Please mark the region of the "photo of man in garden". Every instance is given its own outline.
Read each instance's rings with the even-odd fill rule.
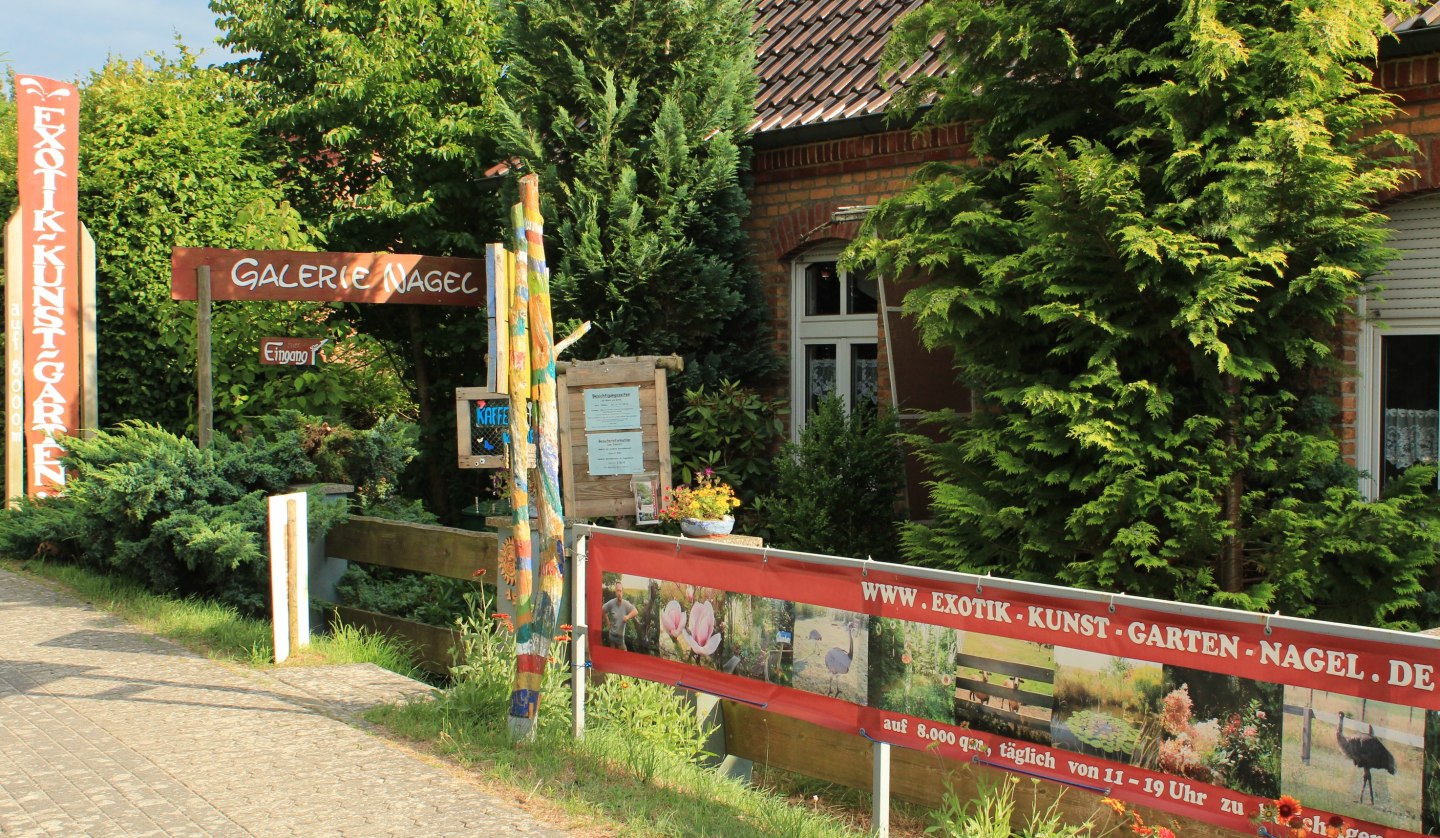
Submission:
[[[602,606],[606,629],[605,634],[606,645],[612,648],[626,650],[626,624],[640,614],[635,606],[625,598],[622,581],[617,579],[614,584],[614,596]]]

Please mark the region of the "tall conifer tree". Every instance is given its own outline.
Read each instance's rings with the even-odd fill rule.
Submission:
[[[1375,129],[1394,109],[1369,83],[1387,4],[1366,0],[1178,0],[1160,3],[934,0],[900,24],[890,61],[911,61],[940,40],[950,73],[913,81],[901,99],[910,107],[929,102],[928,122],[968,121],[979,165],[935,165],[876,213],[857,252],[889,274],[922,268],[932,279],[904,303],[929,342],[953,348],[962,381],[978,395],[971,415],[943,414],[944,440],[924,450],[938,478],[931,494],[935,523],[908,529],[905,548],[918,561],[1158,596],[1402,626],[1413,615],[1421,580],[1435,560],[1435,507],[1420,489],[1435,472],[1413,473],[1382,503],[1362,500],[1331,429],[1338,396],[1337,327],[1387,256],[1375,197],[1400,185],[1404,173],[1380,152],[1398,139]]]
[[[687,381],[713,383],[723,376],[753,382],[774,371],[777,361],[769,351],[767,311],[741,222],[750,207],[738,180],[749,159],[741,137],[753,114],[756,88],[753,17],[743,0],[540,0],[509,5],[505,22],[505,92],[508,152],[541,175],[557,319],[590,320],[598,327],[572,350],[585,356],[679,353],[687,357]]]

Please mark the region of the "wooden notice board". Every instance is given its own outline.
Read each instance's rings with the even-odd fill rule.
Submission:
[[[667,370],[681,371],[684,362],[677,356],[644,356],[560,363],[558,391],[563,502],[567,519],[579,519],[635,515],[634,475],[655,474],[661,496],[671,488],[671,464],[667,394]],[[591,464],[591,451],[603,451],[604,460]]]

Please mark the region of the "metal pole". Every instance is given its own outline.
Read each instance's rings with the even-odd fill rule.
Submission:
[[[585,707],[586,689],[588,685],[587,652],[588,628],[585,623],[586,604],[585,587],[588,540],[582,537],[577,540],[573,553],[571,580],[571,608],[572,642],[571,648],[572,666],[572,714],[573,736],[577,741],[583,739],[585,724]]]
[[[210,447],[213,430],[213,406],[211,340],[211,279],[209,266],[198,266],[197,271],[197,365],[198,421],[197,437],[199,447],[203,449]]]
[[[875,741],[872,745],[873,762],[872,779],[872,834],[880,838],[888,838],[889,834],[890,761],[890,744],[883,742]]]

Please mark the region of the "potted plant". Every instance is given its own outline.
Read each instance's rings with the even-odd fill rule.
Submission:
[[[729,535],[733,528],[734,519],[730,512],[741,504],[730,486],[718,478],[712,469],[708,468],[697,474],[693,485],[675,487],[669,492],[664,505],[658,514],[661,519],[679,523],[683,534],[694,537],[707,537]]]

